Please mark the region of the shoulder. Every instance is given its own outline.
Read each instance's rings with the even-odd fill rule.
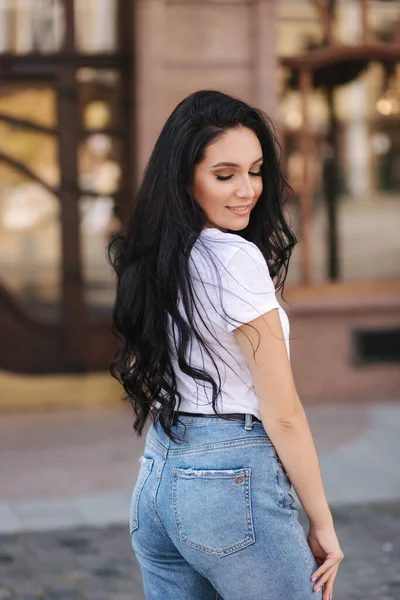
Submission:
[[[214,298],[213,294],[217,293],[218,307],[221,302],[225,319],[225,327],[228,332],[274,308],[280,308],[275,293],[275,287],[270,275],[268,266],[262,253],[256,245],[235,234],[221,232],[214,229],[203,232],[192,249],[191,260],[191,273],[194,281],[201,281],[207,291]]]
[[[205,281],[211,280],[214,285],[220,285],[224,288],[229,289],[233,287],[237,288],[238,284],[247,290],[251,289],[256,290],[274,289],[267,263],[260,249],[253,243],[236,234],[222,232],[217,229],[211,229],[204,230],[192,250],[192,266],[191,270],[195,279],[199,278]]]
[[[251,263],[255,261],[265,265],[264,257],[261,252],[255,244],[247,240],[236,234],[222,232],[218,229],[214,228],[209,228],[202,231],[196,246],[196,250],[203,254],[202,249],[209,250],[212,254],[223,267],[227,267],[231,263],[244,262],[248,261]]]

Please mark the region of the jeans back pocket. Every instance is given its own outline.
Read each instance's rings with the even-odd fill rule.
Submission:
[[[139,459],[141,465],[136,483],[133,491],[131,504],[130,515],[130,535],[138,528],[139,524],[138,513],[139,515],[139,502],[142,490],[147,479],[150,474],[154,461],[153,459],[143,456]]]
[[[244,468],[232,470],[214,470],[173,468],[173,506],[176,523],[180,539],[187,545],[200,551],[221,557],[237,551],[255,542],[251,506],[251,491],[250,486],[251,468]]]

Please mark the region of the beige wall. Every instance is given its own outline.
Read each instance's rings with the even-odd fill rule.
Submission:
[[[176,104],[188,94],[198,89],[217,89],[237,96],[265,110],[273,117],[276,96],[275,31],[275,0],[138,0],[136,4],[137,42],[136,48],[137,62],[137,89],[139,175],[141,174],[161,127]]]

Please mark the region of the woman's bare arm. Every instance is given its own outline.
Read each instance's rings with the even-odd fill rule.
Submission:
[[[296,391],[281,324],[278,309],[273,309],[251,322],[252,328],[247,323],[234,330],[252,375],[253,383],[259,402],[259,408],[264,428],[272,441],[312,525],[318,527],[324,527],[332,524],[332,517],[328,505],[323,485],[319,463],[313,439],[303,407]],[[253,349],[257,351],[253,357]]]

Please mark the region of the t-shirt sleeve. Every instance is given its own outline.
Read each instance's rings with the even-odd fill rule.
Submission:
[[[269,311],[280,306],[276,298],[275,287],[269,272],[267,264],[260,250],[253,244],[245,244],[237,250],[224,269],[222,276],[222,296],[223,308],[225,312],[224,316],[226,329],[230,332],[244,323],[251,321]]]

